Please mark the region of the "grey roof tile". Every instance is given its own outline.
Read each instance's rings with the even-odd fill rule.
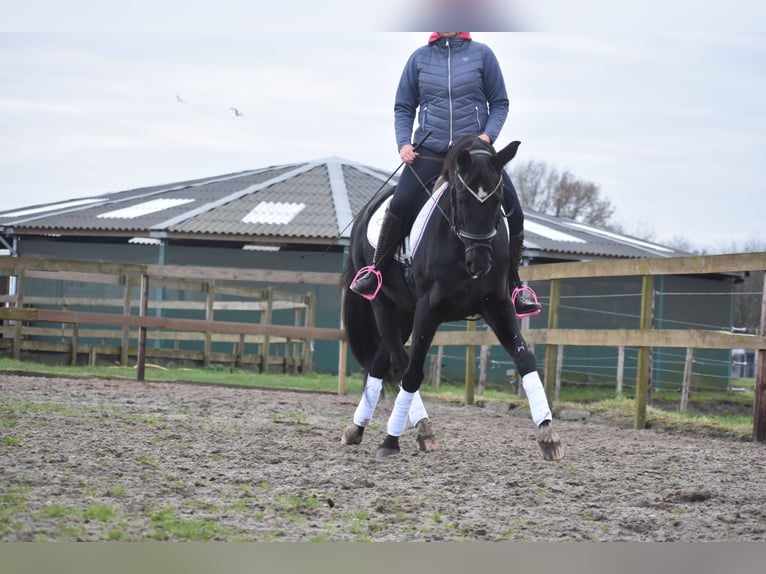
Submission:
[[[65,233],[111,236],[174,237],[273,243],[277,242],[327,244],[341,237],[346,241],[350,233],[351,220],[378,191],[390,189],[398,179],[383,171],[337,158],[277,166],[213,177],[123,191],[89,198],[81,198],[23,209],[0,211],[0,231],[5,235]],[[595,227],[539,213],[526,209],[525,245],[528,256],[549,259],[634,258],[679,256],[687,253]],[[147,207],[163,208],[140,214]],[[133,217],[115,217],[108,214],[127,215]]]

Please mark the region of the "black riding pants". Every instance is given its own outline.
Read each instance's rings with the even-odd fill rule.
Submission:
[[[423,193],[431,194],[432,190],[424,188],[441,173],[445,156],[431,151],[424,151],[410,164],[406,164],[400,176],[390,203],[389,208],[394,215],[400,219],[404,219],[409,216],[418,194]],[[506,214],[510,213],[509,222],[510,236],[522,234],[524,226],[524,215],[516,191],[506,170],[502,169],[503,183],[503,204]]]

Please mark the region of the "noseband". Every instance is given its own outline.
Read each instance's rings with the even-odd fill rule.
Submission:
[[[463,243],[467,252],[472,249],[483,247],[492,251],[492,241],[497,233],[497,224],[489,232],[482,234],[477,234],[466,231],[460,228],[457,216],[457,186],[453,183],[451,186],[451,196],[452,226],[454,231]],[[489,192],[482,190],[474,190],[464,179],[455,167],[454,172],[457,180],[465,191],[468,191],[478,202],[483,203],[496,194],[502,183],[502,176],[500,176],[497,185]],[[469,150],[470,156],[479,155],[485,155],[493,157],[493,154],[487,150]]]

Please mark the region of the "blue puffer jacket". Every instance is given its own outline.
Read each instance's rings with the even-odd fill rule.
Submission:
[[[419,142],[429,130],[433,132],[423,146],[443,154],[459,136],[467,134],[476,135],[486,133],[495,142],[508,114],[509,103],[502,73],[494,53],[487,45],[473,41],[468,34],[461,33],[461,37],[439,38],[418,49],[411,55],[404,68],[396,94],[395,103],[395,132],[398,150],[405,144]],[[412,133],[416,112],[418,117],[418,128]]]

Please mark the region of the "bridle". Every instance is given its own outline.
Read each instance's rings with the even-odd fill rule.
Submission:
[[[492,242],[497,233],[497,222],[500,216],[500,209],[498,212],[495,224],[489,232],[481,234],[469,232],[461,228],[458,220],[457,205],[457,193],[462,190],[469,192],[471,196],[481,203],[496,195],[502,184],[502,176],[499,175],[497,185],[490,191],[476,190],[467,183],[455,166],[453,170],[455,177],[451,177],[450,189],[451,195],[450,217],[452,229],[464,245],[466,253],[473,249],[480,248],[488,248],[492,253]],[[480,149],[467,152],[472,156],[485,155],[494,157],[493,153],[487,150]],[[458,190],[458,182],[462,187]]]

